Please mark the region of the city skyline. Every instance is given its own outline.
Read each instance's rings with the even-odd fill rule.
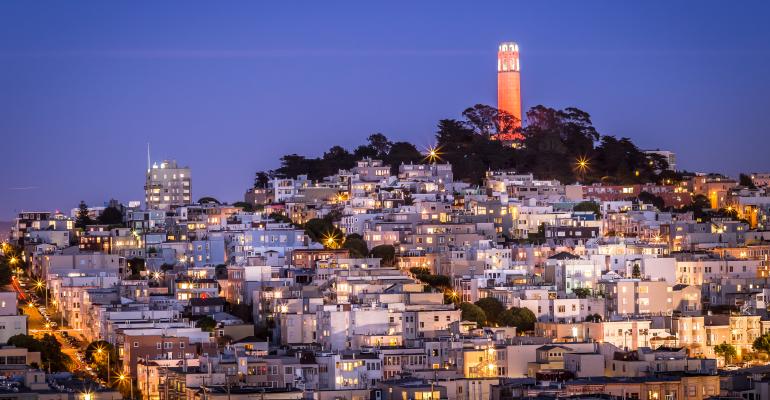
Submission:
[[[10,220],[17,211],[35,209],[71,209],[81,200],[96,206],[114,197],[122,201],[141,200],[145,144],[151,143],[157,160],[173,159],[190,166],[196,177],[195,198],[209,195],[231,202],[239,200],[257,170],[277,168],[280,155],[293,153],[317,155],[334,143],[350,148],[375,132],[424,146],[432,145],[437,120],[458,117],[463,109],[477,103],[496,105],[495,53],[500,42],[515,41],[522,48],[522,111],[538,104],[559,108],[574,106],[590,113],[600,133],[629,137],[641,147],[675,151],[681,169],[736,174],[770,169],[760,146],[745,146],[762,138],[769,118],[762,112],[763,96],[770,84],[762,69],[770,57],[767,45],[770,34],[759,20],[763,2],[724,9],[717,3],[699,3],[699,7],[660,3],[626,6],[597,2],[585,6],[565,5],[558,7],[497,4],[498,14],[485,9],[468,12],[458,3],[435,9],[429,4],[415,5],[399,24],[399,32],[390,31],[388,21],[403,16],[397,6],[304,6],[309,13],[298,13],[299,7],[238,5],[226,11],[195,3],[182,10],[164,5],[104,8],[84,2],[70,7],[8,3],[1,5],[5,19],[0,47],[3,64],[0,125],[8,148],[23,149],[4,156],[0,165],[9,175],[0,189],[0,220]],[[29,151],[38,154],[38,162],[19,166]],[[525,15],[512,25],[504,22],[507,15]],[[209,18],[229,18],[228,27],[221,27]],[[326,22],[307,16],[316,11]],[[649,29],[651,20],[659,22],[657,29]],[[169,20],[178,13],[188,19]],[[708,23],[718,15],[721,24]]]
[[[0,170],[0,392],[5,400],[409,400],[628,399],[669,400],[764,399],[770,391],[770,167],[766,154],[770,55],[770,3],[701,1],[465,2],[456,1],[324,2],[107,2],[90,0],[25,2],[0,1]]]

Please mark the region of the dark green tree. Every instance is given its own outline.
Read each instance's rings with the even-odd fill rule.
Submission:
[[[770,333],[765,333],[754,340],[752,347],[755,351],[770,354]]]
[[[227,271],[227,265],[223,264],[219,264],[215,266],[215,273],[216,279],[227,279],[228,274]]]
[[[385,135],[381,133],[376,133],[371,135],[367,138],[368,142],[368,147],[374,151],[374,157],[381,158],[385,158],[389,153],[393,144],[391,141],[389,141]]]
[[[344,241],[343,248],[350,250],[351,257],[356,258],[364,258],[368,256],[369,252],[367,245],[363,238],[358,234],[353,233],[347,236]]]
[[[234,208],[235,207],[239,207],[243,209],[243,211],[248,212],[253,212],[254,208],[252,204],[246,202],[240,201],[233,203]]]
[[[276,171],[275,169],[276,177],[281,178],[295,178],[300,175],[309,175],[314,168],[316,163],[315,160],[308,159],[304,156],[293,154],[285,155],[280,159],[281,165]]]
[[[410,206],[414,204],[414,202],[410,192],[406,191],[403,193],[403,197],[404,205],[406,206]]]
[[[572,292],[579,298],[583,299],[589,297],[591,294],[591,289],[589,288],[585,288],[580,287],[572,289]]]
[[[647,204],[651,204],[659,210],[665,210],[666,208],[664,199],[654,194],[644,191],[637,196],[638,201]]]
[[[585,317],[585,321],[588,322],[601,322],[602,320],[602,316],[597,313],[593,314],[592,314]]]
[[[462,114],[465,119],[464,121],[465,125],[479,135],[489,138],[502,133],[513,133],[520,122],[513,116],[502,110],[487,105],[477,104],[475,106],[467,108]]]
[[[326,152],[324,154],[317,164],[317,168],[310,172],[309,179],[320,180],[327,176],[333,175],[339,172],[339,170],[343,169],[347,170],[355,166],[356,157],[341,146],[333,146]]]
[[[99,376],[106,380],[107,377],[107,369],[116,369],[120,361],[119,356],[114,346],[106,341],[99,340],[89,343],[84,352],[84,359],[93,366]]]
[[[393,266],[395,261],[395,247],[392,245],[378,245],[371,249],[370,253],[370,257],[381,258],[381,265],[389,267]]]
[[[714,352],[718,355],[724,357],[727,363],[731,362],[733,358],[737,356],[737,351],[735,347],[725,342],[714,346]]]
[[[103,225],[120,226],[124,226],[123,213],[118,208],[114,207],[106,207],[98,217],[98,223]]]
[[[276,222],[281,223],[293,223],[293,221],[287,216],[283,214],[275,212],[271,213],[268,217],[269,218]]]
[[[221,204],[220,201],[213,197],[209,196],[204,196],[206,197],[201,197],[198,201],[199,204],[204,204],[208,203]]]
[[[756,185],[755,185],[751,176],[743,173],[742,172],[739,176],[739,185],[750,189],[756,189]]]
[[[424,157],[413,144],[406,142],[396,142],[391,145],[387,155],[383,161],[391,167],[391,174],[396,175],[401,164],[420,163]]]
[[[84,201],[81,201],[79,204],[75,223],[75,227],[84,230],[89,225],[94,224],[90,216],[88,207]]]
[[[343,245],[344,234],[327,218],[314,218],[307,221],[304,225],[305,232],[311,240],[326,245],[329,238],[331,238],[335,241],[335,245]]]
[[[469,321],[476,322],[478,326],[483,326],[487,320],[487,316],[482,308],[472,303],[466,302],[460,303],[461,315],[461,319],[465,321]]]
[[[66,371],[68,363],[70,362],[69,358],[61,350],[61,346],[57,339],[53,335],[46,333],[41,339],[37,339],[32,336],[22,334],[13,336],[9,338],[7,344],[17,347],[25,348],[31,351],[41,352],[42,367],[51,369],[51,371]]]
[[[437,274],[425,274],[423,275],[418,275],[417,279],[430,286],[437,289],[443,290],[447,290],[452,288],[451,279],[449,276]]]
[[[510,327],[515,326],[516,317],[514,315],[512,310],[508,309],[506,310],[505,310],[499,315],[498,320],[498,325]]]
[[[517,332],[521,333],[533,330],[537,319],[532,311],[525,307],[513,307],[508,310],[512,314],[512,318],[507,326],[516,326]]]
[[[498,322],[498,318],[505,308],[501,302],[495,298],[491,297],[485,297],[475,302],[474,304],[481,308],[485,313],[487,317],[487,322],[490,324],[494,324]]]
[[[567,108],[563,110],[558,110],[538,105],[527,112],[528,126],[523,130],[524,139],[522,151],[522,162],[519,169],[533,172],[536,177],[543,179],[557,179],[564,183],[574,183],[578,178],[582,181],[589,182],[595,180],[596,171],[599,166],[594,159],[594,143],[601,137],[593,126],[589,114],[576,108]],[[578,163],[581,159],[587,162],[583,168],[578,168]]]
[[[216,327],[217,323],[212,317],[208,316],[204,316],[203,318],[199,319],[196,323],[196,327],[201,328],[201,330],[208,332],[212,332]]]
[[[515,166],[516,152],[511,148],[506,146],[500,141],[491,139],[489,135],[495,135],[498,131],[496,127],[483,128],[487,116],[478,116],[479,120],[473,121],[460,121],[452,119],[447,119],[439,121],[436,139],[438,148],[439,158],[445,162],[452,164],[455,179],[475,184],[482,184],[487,171],[491,169],[507,169]],[[477,118],[475,114],[470,118]]]
[[[140,279],[141,275],[141,272],[146,270],[145,264],[145,260],[142,258],[136,257],[127,260],[127,265],[131,273],[130,279]]]
[[[273,172],[271,171],[259,171],[255,173],[254,183],[253,188],[263,189],[268,188]]]

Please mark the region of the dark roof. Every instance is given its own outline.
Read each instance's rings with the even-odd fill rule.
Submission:
[[[568,259],[580,259],[580,257],[576,255],[566,252],[562,251],[548,258],[551,259],[563,260]]]
[[[366,359],[379,359],[378,355],[374,353],[354,353],[352,354],[343,354],[341,355],[341,359],[345,360]]]
[[[573,349],[571,348],[566,346],[556,345],[545,345],[538,348],[536,349],[539,350],[544,350],[561,349],[565,350],[570,351]]]
[[[254,336],[248,336],[234,342],[235,343],[249,343],[260,342],[264,342],[267,340],[259,339]]]
[[[194,307],[197,306],[224,306],[226,302],[225,298],[219,297],[213,297],[209,298],[196,298],[190,299],[190,305]]]

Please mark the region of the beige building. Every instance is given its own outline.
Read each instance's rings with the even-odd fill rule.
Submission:
[[[648,347],[652,337],[650,320],[622,320],[620,321],[586,322],[583,325],[584,332],[583,337],[587,339],[591,339],[600,343],[605,342],[610,343],[622,349],[626,348],[631,350],[635,350],[640,347]]]
[[[191,180],[190,167],[180,167],[175,160],[165,160],[159,164],[156,163],[148,166],[146,174],[145,193],[146,209],[154,209],[165,210],[169,209],[173,206],[182,206],[192,203]]]
[[[704,353],[707,335],[705,320],[705,316],[677,316],[671,318],[671,325],[670,329],[671,333],[677,337],[678,341],[678,345],[688,348],[691,355],[698,355]]]
[[[665,281],[645,281],[637,279],[622,279],[613,281],[603,282],[600,285],[607,298],[606,303],[608,315],[651,315],[668,314],[672,311],[673,307],[672,287]]]
[[[752,352],[752,345],[755,339],[761,335],[761,329],[760,316],[750,315],[711,315],[705,317],[706,343],[709,351],[708,356],[714,356],[713,347],[723,343],[729,344],[735,347],[740,358],[744,352]]]

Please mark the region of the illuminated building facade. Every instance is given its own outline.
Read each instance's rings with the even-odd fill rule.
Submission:
[[[520,78],[520,72],[519,49],[517,44],[513,42],[504,42],[499,45],[497,62],[498,82],[498,103],[497,108],[509,114],[515,118],[515,123],[517,127],[521,126],[522,114]]]
[[[191,203],[191,176],[189,167],[178,167],[176,160],[171,160],[149,166],[146,175],[145,194],[146,192],[146,205],[147,209],[167,210],[174,206],[179,206],[186,205]]]

